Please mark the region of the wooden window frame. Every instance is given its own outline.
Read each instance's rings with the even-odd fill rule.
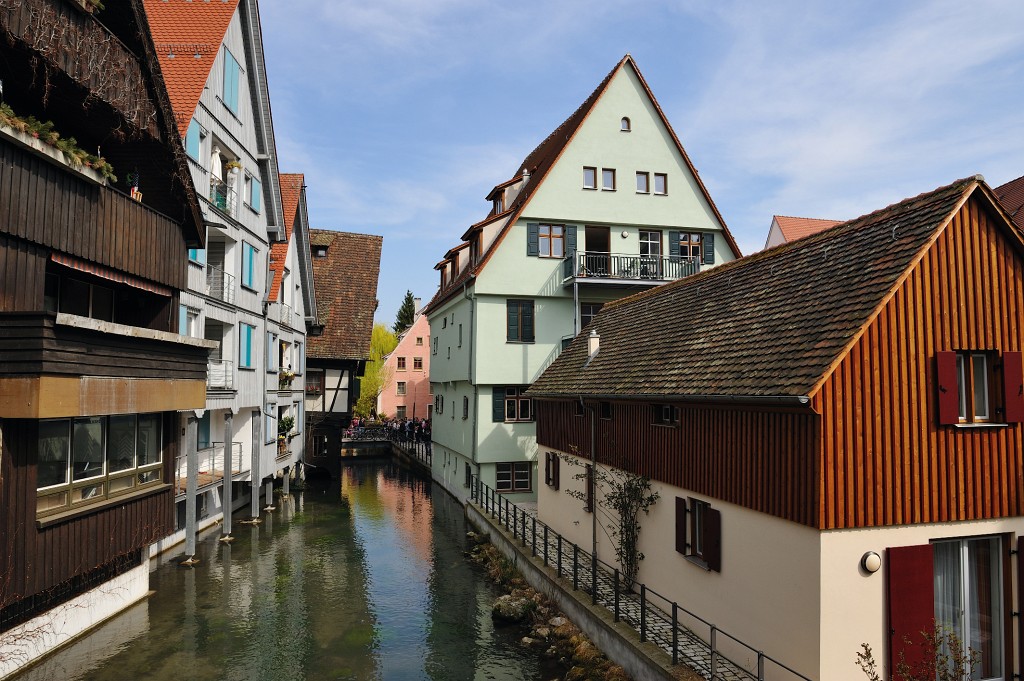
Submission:
[[[706,501],[689,497],[686,504],[688,518],[684,521],[688,539],[685,543],[685,556],[688,561],[707,571],[721,572],[721,513]],[[677,506],[677,534],[680,530],[678,526],[679,519]],[[677,536],[677,549],[680,542]]]
[[[668,195],[668,190],[667,173],[654,173],[653,175],[654,182],[652,186],[652,194],[659,196],[664,196]],[[659,178],[662,184],[662,191],[658,191],[658,186]]]
[[[407,382],[403,381],[396,381],[396,395],[403,396],[407,394]]]
[[[565,226],[560,224],[550,224],[542,223],[538,225],[538,257],[545,258],[552,258],[561,259],[565,257]]]
[[[582,188],[586,190],[598,190],[597,182],[598,178],[597,171],[598,173],[598,167],[584,166],[583,169],[583,184]],[[588,170],[592,175],[592,180],[588,181]]]
[[[423,357],[413,357],[413,371],[423,371]]]
[[[617,187],[616,174],[616,169],[612,168],[601,168],[601,191],[616,191]],[[610,187],[607,181],[609,177],[610,172]]]
[[[535,343],[536,323],[534,300],[530,299],[507,299],[506,304],[506,343]],[[528,325],[524,323],[524,317],[528,316],[530,321]],[[529,315],[524,315],[524,311],[528,311]]]
[[[669,404],[652,404],[652,425],[663,427],[678,427],[680,424],[680,411],[679,407]]]
[[[495,479],[495,490],[499,493],[507,493],[511,494],[532,492],[532,462],[525,462],[500,462],[496,464]],[[519,483],[523,480],[522,473],[525,473],[526,487],[522,487]],[[506,467],[507,481],[502,479],[504,466]]]
[[[500,388],[503,392],[504,412],[504,423],[510,423],[531,422],[535,421],[535,415],[532,398],[527,397],[523,394],[528,388],[528,386],[504,386]],[[529,412],[526,417],[523,416],[524,408]]]
[[[396,358],[396,371],[406,371],[406,357],[401,356]]]
[[[631,121],[629,117],[622,117],[620,120],[620,132],[631,132]]]
[[[650,173],[646,171],[636,171],[636,193],[641,194],[650,194]],[[641,179],[643,181],[643,185],[641,189]]]

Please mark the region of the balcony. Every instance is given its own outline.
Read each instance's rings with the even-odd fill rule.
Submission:
[[[230,304],[234,304],[235,300],[235,289],[234,276],[225,272],[223,269],[212,265],[207,265],[206,270],[206,282],[205,291],[206,295]]]
[[[219,210],[227,215],[234,216],[236,212],[237,201],[235,188],[215,177],[211,177],[209,199],[210,203]]]
[[[674,280],[697,273],[700,268],[699,259],[689,257],[654,255],[622,254],[579,251],[569,254],[563,261],[563,283],[567,285],[574,283],[653,285]]]
[[[212,359],[208,361],[207,384],[207,390],[233,390],[233,362],[221,359]]]
[[[225,448],[223,442],[213,442],[210,446],[198,449],[198,472],[197,489],[202,489],[212,484],[220,482],[224,476],[225,464],[230,465],[231,475],[243,472],[242,461],[242,442],[232,442],[229,453],[229,460],[225,462]],[[180,497],[185,494],[187,479],[187,455],[180,454],[176,457],[175,474],[175,484],[176,496]]]

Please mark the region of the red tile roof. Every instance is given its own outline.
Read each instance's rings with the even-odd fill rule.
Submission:
[[[793,398],[811,396],[909,271],[968,197],[975,194],[994,206],[996,199],[980,178],[969,178],[901,202],[820,233],[758,253],[605,305],[588,327],[599,332],[599,352],[589,361],[587,331],[581,334],[535,382],[528,393],[537,396],[587,395],[632,398],[656,397]],[[686,310],[689,322],[681,323],[680,310]]]
[[[772,217],[778,225],[784,238],[788,242],[793,241],[819,232],[842,223],[840,221],[824,219],[794,217],[777,215]]]
[[[144,5],[165,82],[180,134],[184,135],[195,111],[239,0],[210,0],[194,2],[190,0],[144,0]]]
[[[268,298],[270,302],[274,302],[278,299],[290,242],[304,184],[304,174],[280,174],[280,175],[285,233],[285,241],[271,244],[270,261],[270,267],[272,275],[272,280]]]
[[[319,246],[327,246],[327,257],[312,257],[314,285],[319,321],[325,328],[320,337],[307,336],[307,357],[315,359],[368,359],[374,314],[377,304],[376,296],[383,236],[320,230],[310,230],[310,242],[314,251]]]
[[[1024,175],[996,188],[994,192],[1002,204],[1005,209],[1011,216],[1015,225],[1024,230]]]

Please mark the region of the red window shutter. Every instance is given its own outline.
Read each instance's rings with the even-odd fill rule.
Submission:
[[[1005,352],[1002,359],[1004,387],[1004,407],[1005,423],[1017,423],[1024,422],[1024,357],[1021,352]]]
[[[710,507],[705,510],[704,519],[704,549],[703,558],[710,571],[721,572],[722,535],[721,526],[721,512]]]
[[[1017,545],[1017,577],[1018,611],[1024,612],[1024,536],[1018,536]],[[1018,626],[1018,649],[1019,663],[1018,668],[1024,669],[1024,626]]]
[[[683,555],[687,555],[687,548],[686,544],[687,538],[687,511],[685,499],[676,496],[675,534],[675,550]]]
[[[959,395],[956,356],[956,352],[936,352],[937,362],[937,375],[939,420],[940,424],[955,424],[959,422]]]
[[[934,597],[933,574],[934,569],[933,548],[930,544],[916,546],[894,547],[886,549],[887,563],[887,600],[889,627],[888,669],[891,677],[902,652],[906,663],[913,667],[923,660],[921,632],[934,631]],[[904,642],[908,637],[915,645],[908,645]]]

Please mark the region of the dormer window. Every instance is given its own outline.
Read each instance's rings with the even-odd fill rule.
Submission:
[[[503,199],[503,192],[501,192],[495,196],[492,203],[492,209],[494,214],[499,214],[504,210]]]
[[[316,258],[325,258],[327,255],[327,250],[328,250],[326,246],[315,246],[313,250],[313,256]]]
[[[620,130],[624,132],[631,132],[631,120],[627,117],[622,117],[620,123]]]

